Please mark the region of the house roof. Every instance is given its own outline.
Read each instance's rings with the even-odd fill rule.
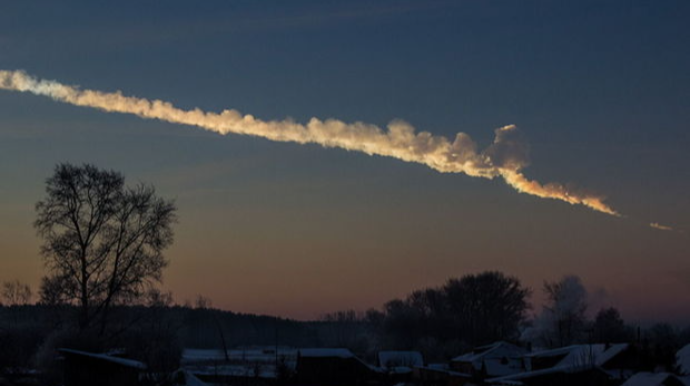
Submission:
[[[641,372],[634,375],[627,380],[622,386],[662,386],[668,378],[673,378],[677,379],[681,383],[688,385],[682,378],[677,377],[672,374],[663,372],[661,373],[657,373]]]
[[[493,377],[506,376],[512,374],[518,373],[523,371],[522,361],[516,358],[510,359],[506,362],[501,358],[488,358],[483,360],[482,364],[485,372],[489,376]]]
[[[406,367],[423,366],[424,362],[422,354],[417,351],[380,351],[378,354],[378,358],[380,366],[385,367],[397,367],[404,366]]]
[[[510,352],[511,356],[521,356],[528,352],[527,350],[513,344],[504,341],[500,341],[488,345],[477,347],[471,352],[459,356],[452,359],[455,362],[476,362],[488,357],[497,356],[505,356],[505,354],[499,352],[504,350]]]
[[[453,362],[470,363],[476,371],[483,370],[487,376],[492,377],[504,376],[517,373],[523,371],[521,359],[528,351],[523,348],[507,342],[500,341],[489,345],[477,347],[473,351],[452,359]]]
[[[683,374],[690,375],[690,343],[679,350],[676,355],[676,363],[680,369]]]
[[[218,365],[196,366],[187,367],[186,369],[197,376],[202,375],[232,376],[247,377],[249,376],[267,379],[273,379],[277,378],[277,375],[275,367],[269,366],[259,366],[257,368],[255,363],[251,363],[247,364],[228,364]]]
[[[365,362],[361,359],[353,354],[349,349],[341,348],[311,348],[309,349],[299,349],[299,355],[303,358],[337,358],[346,359],[351,358],[359,362],[370,370],[381,374],[384,370],[376,366],[371,365]]]
[[[181,386],[210,386],[210,385],[202,381],[195,375],[191,372],[187,370],[181,369],[180,369],[175,373],[180,373],[184,375],[185,384]]]
[[[262,362],[269,362],[274,363],[276,356],[284,358],[288,360],[296,360],[298,350],[293,348],[280,348],[276,351],[274,347],[269,349],[260,347],[243,349],[231,349],[227,350],[227,354],[230,360],[236,360]],[[181,360],[183,364],[190,364],[204,362],[225,361],[225,354],[222,349],[184,349]]]
[[[630,345],[626,344],[604,345],[606,344],[594,344],[590,345],[576,345],[550,350],[546,350],[530,354],[525,357],[530,358],[541,358],[557,356],[565,356],[557,364],[549,368],[529,371],[488,379],[487,382],[492,383],[513,384],[512,382],[534,377],[556,373],[571,373],[594,368],[598,368],[626,349]]]
[[[550,368],[538,370],[523,372],[505,376],[488,379],[485,381],[488,383],[497,383],[506,385],[509,384],[513,384],[517,385],[522,384],[519,380],[526,379],[538,376],[560,373],[575,373],[583,368],[576,368],[568,366],[555,366]],[[594,366],[589,368],[595,368]]]
[[[615,344],[611,345],[601,344],[593,344],[575,345],[549,350],[540,351],[526,355],[529,358],[541,358],[565,355],[563,359],[553,367],[581,367],[588,364],[598,366],[602,366],[617,355],[629,347],[629,344]]]
[[[472,375],[470,374],[463,373],[449,369],[446,365],[442,364],[430,364],[427,366],[417,366],[414,368],[418,369],[432,372],[436,372],[446,374],[457,377],[468,378],[472,378]]]
[[[57,350],[61,353],[65,353],[80,356],[93,358],[116,364],[127,367],[139,369],[146,369],[147,367],[144,363],[139,361],[123,358],[121,358],[105,354],[100,354],[87,352],[83,351],[64,348],[61,348]]]

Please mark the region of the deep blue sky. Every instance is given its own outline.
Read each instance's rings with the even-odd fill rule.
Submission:
[[[88,162],[123,171],[130,180],[155,183],[161,195],[177,197],[181,220],[165,285],[182,299],[205,293],[223,308],[306,317],[340,308],[366,308],[425,285],[439,284],[450,276],[495,268],[520,277],[538,293],[541,282],[569,273],[580,274],[593,291],[604,288],[608,294],[602,302],[619,306],[629,318],[646,319],[656,316],[690,321],[689,235],[652,230],[645,225],[653,220],[690,232],[690,165],[688,125],[690,121],[690,3],[683,1],[445,1],[286,2],[282,1],[50,2],[3,2],[0,11],[0,69],[22,69],[37,76],[95,89],[170,101],[181,107],[214,110],[233,108],[266,119],[319,117],[384,124],[398,117],[432,133],[452,137],[459,131],[467,132],[484,148],[493,140],[493,128],[516,123],[531,141],[532,165],[525,174],[538,180],[569,183],[607,195],[612,206],[630,217],[621,220],[562,203],[518,194],[500,182],[439,174],[418,165],[314,146],[271,143],[263,139],[209,134],[196,129],[63,105],[43,98],[2,91],[0,99],[0,280],[19,278],[35,285],[43,272],[32,225],[33,204],[41,198],[43,181],[59,161]]]

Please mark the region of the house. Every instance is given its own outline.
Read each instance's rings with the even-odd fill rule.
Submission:
[[[532,385],[536,386],[547,385],[593,385],[606,384],[613,379],[623,380],[632,374],[631,368],[635,358],[635,353],[629,344],[592,344],[590,345],[575,345],[549,350],[540,351],[526,355],[523,363],[524,371],[504,376],[487,379],[486,382],[498,385]]]
[[[525,355],[526,365],[529,370],[537,370],[554,367],[554,366],[567,367],[597,366],[610,368],[612,364],[618,362],[616,360],[631,349],[631,345],[623,343],[624,344],[584,344],[568,346],[561,348],[540,351]]]
[[[377,356],[378,366],[383,369],[390,369],[398,367],[406,367],[411,369],[417,366],[424,366],[424,362],[423,355],[417,351],[380,351]]]
[[[250,348],[228,350],[184,349],[181,362],[183,370],[205,383],[214,384],[236,384],[258,386],[268,386],[287,381],[294,374],[297,356],[297,350],[289,348],[279,348],[254,347]]]
[[[208,384],[238,384],[250,386],[272,386],[278,383],[278,377],[274,365],[264,365],[255,362],[255,363],[240,364],[224,363],[213,366],[185,366],[185,370],[199,380]]]
[[[353,354],[350,350],[342,348],[323,348],[321,349],[301,349],[298,353],[296,370],[297,384],[306,385],[354,386],[374,383],[378,383],[383,379],[384,373],[380,368],[373,366],[367,364]]]
[[[657,373],[641,372],[632,376],[624,383],[620,386],[686,386],[690,385],[690,379],[681,377],[668,373]]]
[[[135,386],[141,383],[142,376],[147,367],[144,363],[137,361],[106,354],[100,354],[64,348],[58,349],[63,359],[64,386],[92,386],[96,384],[104,386],[117,386],[124,385]]]
[[[690,375],[690,343],[679,350],[676,355],[676,364],[680,372],[685,375]]]
[[[513,344],[501,341],[489,345],[478,347],[470,352],[452,359],[451,362],[451,368],[458,372],[472,375],[476,378],[482,379],[509,375],[524,371],[522,358],[529,352],[525,349]]]
[[[387,382],[394,384],[411,382],[413,378],[413,369],[416,367],[424,366],[424,360],[422,354],[417,351],[380,351],[377,356],[377,363],[379,368],[387,374]]]

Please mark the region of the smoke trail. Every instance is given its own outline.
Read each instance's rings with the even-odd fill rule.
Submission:
[[[397,120],[390,123],[385,131],[375,125],[360,122],[348,123],[333,119],[321,120],[313,117],[304,125],[288,119],[280,121],[264,121],[234,110],[225,110],[219,113],[178,109],[168,102],[124,96],[119,91],[112,93],[81,89],[52,81],[36,79],[22,71],[10,71],[0,70],[0,89],[12,90],[50,97],[56,101],[113,112],[132,114],[143,118],[156,119],[173,123],[196,126],[222,134],[230,133],[256,136],[279,142],[313,143],[330,148],[339,148],[369,154],[396,158],[403,161],[419,163],[443,173],[463,173],[471,176],[491,179],[500,177],[517,191],[539,197],[560,200],[574,205],[579,204],[609,215],[620,216],[617,212],[607,205],[602,197],[576,191],[556,183],[543,184],[527,179],[520,171],[529,164],[529,147],[516,126],[510,125],[497,129],[494,142],[484,151],[478,152],[476,143],[465,133],[458,133],[453,142],[446,138],[423,131],[417,133],[410,124]]]
[[[674,231],[674,229],[672,227],[663,225],[655,222],[653,222],[649,224],[649,226],[655,229],[666,231]]]

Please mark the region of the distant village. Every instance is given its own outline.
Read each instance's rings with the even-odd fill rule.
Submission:
[[[152,291],[145,302],[112,307],[106,328],[100,324],[81,331],[73,322],[80,308],[67,304],[30,303],[30,290],[18,282],[4,285],[4,305],[0,307],[0,386],[32,385],[62,386],[118,385],[146,386],[150,385],[345,386],[368,385],[375,386],[548,385],[631,386],[690,385],[690,330],[663,323],[647,326],[628,325],[615,308],[603,308],[588,318],[587,292],[578,277],[570,276],[543,285],[548,299],[539,312],[530,313],[526,299],[530,293],[516,279],[495,271],[449,279],[443,286],[414,291],[405,298],[391,300],[380,308],[364,312],[344,311],[325,315],[317,321],[303,322],[267,316],[240,314],[213,308],[210,300],[204,297],[179,305],[168,294]]]
[[[420,351],[379,351],[373,363],[366,362],[347,349],[337,348],[303,349],[272,348],[229,351],[229,360],[224,359],[221,352],[202,350],[184,350],[183,365],[177,374],[178,384],[195,385],[271,385],[275,384],[312,385],[428,385],[448,386],[477,385],[576,385],[677,386],[690,385],[690,344],[678,352],[674,373],[658,368],[651,371],[640,371],[643,353],[639,346],[627,343],[611,344],[579,344],[559,348],[533,351],[507,342],[496,342],[489,345],[479,347],[444,362],[428,362]]]
[[[183,349],[178,369],[168,373],[152,372],[147,363],[129,358],[128,352],[120,350],[94,352],[64,348],[57,349],[56,358],[60,365],[59,385],[72,386],[103,385],[148,385],[159,384],[187,386],[236,385],[266,386],[275,385],[313,386],[330,385],[421,385],[445,386],[480,385],[570,385],[677,386],[690,385],[690,343],[677,352],[674,367],[645,368],[645,349],[638,344],[624,343],[577,344],[553,349],[531,350],[515,344],[501,341],[478,347],[443,362],[429,361],[421,351],[386,350],[378,352],[373,361],[366,361],[347,348],[317,348],[255,347],[228,349]],[[2,385],[41,384],[35,370],[23,369],[2,380]]]

